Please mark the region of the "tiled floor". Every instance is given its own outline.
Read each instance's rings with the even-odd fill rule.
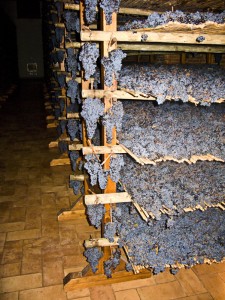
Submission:
[[[225,263],[219,264],[197,266],[189,270],[181,270],[175,277],[168,272],[146,279],[81,290],[64,293],[62,281],[64,276],[71,271],[80,271],[86,264],[83,254],[83,240],[99,233],[89,226],[84,216],[76,220],[58,223],[57,218],[57,212],[64,207],[69,207],[75,199],[72,191],[68,186],[68,177],[71,171],[69,166],[59,167],[49,167],[50,160],[59,156],[58,150],[48,150],[48,142],[54,139],[54,131],[46,129],[45,116],[41,94],[42,87],[39,82],[23,82],[20,91],[20,96],[14,97],[8,100],[0,111],[0,235],[0,255],[1,263],[0,300],[62,300],[66,299],[99,300],[157,300],[178,299],[201,300],[225,300]]]

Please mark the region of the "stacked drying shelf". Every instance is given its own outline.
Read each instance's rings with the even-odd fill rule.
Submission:
[[[79,109],[73,97],[71,97],[71,91],[68,78],[76,78],[76,82],[80,82],[80,78],[75,76],[79,75],[77,64],[73,66],[73,56],[76,56],[76,50],[65,48],[69,41],[76,41],[78,29],[75,23],[76,17],[79,23],[79,19],[76,12],[75,16],[66,14],[64,10],[64,5],[63,1],[50,1],[45,3],[44,12],[45,10],[45,20],[48,22],[45,25],[46,34],[48,39],[45,44],[49,46],[46,50],[47,55],[50,51],[49,59],[45,59],[49,62],[46,66],[46,74],[48,78],[48,84],[49,92],[48,99],[51,100],[46,103],[46,109],[51,109],[53,113],[47,116],[48,128],[56,128],[59,136],[57,139],[49,144],[49,148],[59,147],[60,151],[63,153],[60,157],[51,161],[50,165],[54,166],[70,164],[70,160],[68,156],[68,144],[75,142],[79,142],[79,135],[74,129],[70,130],[72,122],[73,126],[79,119]]]
[[[203,202],[198,199],[189,206],[179,206],[179,198],[176,206],[173,202],[171,206],[162,205],[154,208],[154,212],[136,201],[130,178],[133,174],[140,178],[138,191],[143,199],[142,192],[151,188],[161,176],[160,184],[163,185],[165,170],[170,176],[176,173],[177,179],[185,170],[186,174],[180,183],[184,183],[188,175],[184,162],[190,164],[189,171],[197,173],[200,168],[200,178],[205,174],[209,177],[216,174],[206,174],[207,164],[211,170],[217,168],[219,174],[218,179],[220,184],[224,184],[224,153],[220,155],[209,153],[195,153],[186,157],[177,157],[167,153],[156,158],[140,154],[120,143],[120,139],[127,139],[126,132],[119,133],[119,142],[116,133],[116,127],[121,127],[113,117],[121,118],[122,104],[119,100],[144,100],[145,104],[132,103],[138,107],[133,112],[137,114],[139,109],[145,114],[148,103],[155,115],[155,121],[161,108],[156,109],[146,101],[155,101],[160,97],[152,92],[148,94],[134,87],[133,89],[126,85],[119,89],[114,76],[111,87],[105,84],[107,68],[101,70],[101,89],[94,89],[91,78],[85,78],[85,72],[81,71],[81,80],[83,103],[83,109],[81,114],[87,123],[83,122],[83,144],[82,151],[86,159],[86,169],[92,169],[97,172],[89,180],[87,174],[72,179],[84,180],[85,202],[90,219],[96,219],[102,216],[103,230],[101,239],[84,241],[87,249],[85,254],[92,265],[92,270],[97,271],[94,275],[87,266],[80,274],[69,274],[65,279],[65,290],[95,285],[99,285],[147,277],[151,274],[145,269],[153,269],[155,273],[162,271],[166,266],[170,266],[173,271],[182,267],[204,262],[202,258],[197,259],[188,253],[192,250],[193,234],[201,228],[197,226],[201,221],[206,222],[212,217],[212,229],[221,225],[224,218],[224,197],[218,186],[218,199],[211,203]],[[111,56],[117,48],[117,42],[122,49],[148,51],[168,51],[225,53],[225,44],[224,25],[207,28],[179,25],[161,26],[163,28],[126,31],[117,31],[116,12],[112,16],[112,23],[107,26],[104,12],[100,10],[101,18],[101,31],[95,31],[86,26],[84,19],[84,4],[80,2],[81,42],[99,43],[100,53],[101,58]],[[163,260],[164,249],[162,242],[169,244],[172,251],[177,255],[182,255],[171,244],[169,238],[185,233],[181,229],[187,229],[187,224],[193,225],[188,228],[185,238],[190,242],[190,249],[184,249],[183,255],[189,255],[189,262],[181,257],[176,263],[171,255],[171,262]],[[91,135],[88,126],[89,121],[87,114],[103,116],[103,127],[101,133],[101,146],[95,146]],[[117,247],[122,245],[124,247],[128,260],[126,267],[134,272],[123,272],[124,264],[119,261],[120,253]],[[223,115],[216,109],[208,112],[213,120],[219,122],[223,122]],[[171,104],[175,109],[168,108],[169,112],[163,107],[162,112],[170,115],[170,110],[178,120],[179,110],[176,104]],[[118,168],[124,165],[121,157],[126,153],[125,162],[120,182],[118,178]],[[195,116],[195,109],[185,104],[187,111],[191,110],[195,118],[202,117],[200,109]],[[132,115],[132,105],[126,101],[124,105],[126,113]],[[148,259],[134,254],[143,253],[146,249],[151,249]],[[95,184],[97,176],[102,193],[90,185],[90,181]],[[205,247],[204,243],[209,241],[211,229],[207,227],[208,233],[205,240],[198,240]],[[124,191],[117,194],[117,181],[122,185]],[[152,177],[149,183],[141,185],[146,175]],[[219,232],[219,244],[224,245],[223,232]],[[224,96],[212,101],[219,105],[224,101]],[[191,96],[188,100],[196,105],[200,102]],[[78,9],[78,5],[65,5],[65,8]],[[108,277],[113,277],[106,280],[103,274],[103,265]],[[218,259],[214,253],[215,257],[204,257],[209,259],[222,260],[220,255]],[[159,233],[167,230],[171,235],[166,236]],[[187,245],[177,238],[179,244],[185,248]],[[103,247],[103,253],[97,251],[98,247]],[[112,172],[114,159],[118,159]],[[153,123],[152,128],[162,125]],[[70,150],[79,150],[71,145]],[[208,104],[209,99],[205,99],[204,104]],[[224,144],[223,137],[219,146]],[[153,233],[147,236],[146,231]],[[173,96],[166,100],[174,100]],[[126,130],[126,120],[123,125]],[[225,109],[221,105],[221,112]],[[187,184],[194,184],[191,180]],[[132,208],[136,208],[138,215]],[[219,161],[217,162],[204,162],[205,161]],[[115,233],[120,235],[114,238]],[[207,209],[203,216],[201,213]],[[220,209],[207,207],[219,207]],[[84,44],[81,51],[86,47]],[[177,223],[178,227],[173,225]]]

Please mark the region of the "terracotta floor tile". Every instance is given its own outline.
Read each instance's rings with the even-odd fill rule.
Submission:
[[[21,265],[20,261],[19,263],[5,264],[1,265],[1,272],[0,272],[2,277],[7,277],[16,276],[20,275]]]
[[[221,273],[218,273],[220,277],[221,277],[224,282],[225,282],[225,272]]]
[[[216,297],[215,299],[208,293],[202,293],[204,294],[193,295],[195,296],[190,296],[182,298],[176,299],[177,300],[216,300]]]
[[[19,298],[19,293],[17,292],[13,292],[11,293],[6,293],[0,294],[0,299],[3,300],[18,300]]]
[[[6,238],[6,233],[2,232],[4,233],[0,233],[0,251],[3,252],[3,250]]]
[[[53,285],[62,284],[64,276],[63,271],[63,266],[62,261],[61,259],[57,259],[57,260],[49,262],[45,262],[43,265],[43,286],[48,286]]]
[[[26,300],[30,299],[35,300],[67,300],[66,294],[63,289],[63,286],[61,285],[54,285],[56,286],[45,287],[27,290],[25,291],[21,291],[19,295],[19,300]]]
[[[212,274],[208,273],[210,274],[200,275],[199,278],[207,289],[208,292],[217,300],[224,300],[225,298],[225,284],[221,277],[217,274]]]
[[[22,250],[23,242],[21,241],[6,241],[5,244],[3,253],[2,264],[13,263],[17,263],[21,261],[22,255]]]
[[[48,194],[42,193],[41,197],[42,203],[42,207],[51,208],[57,205],[56,204],[55,198],[56,198],[54,193],[46,193]]]
[[[6,240],[9,241],[24,240],[28,239],[32,239],[39,238],[41,236],[41,232],[40,229],[27,229],[29,230],[25,230],[9,232],[8,231]]]
[[[23,254],[22,263],[21,274],[42,273],[42,259],[41,255],[42,255],[41,247],[29,247],[29,245],[23,247]]]
[[[72,300],[74,299],[79,300],[95,300],[90,298],[90,297],[83,297],[79,298],[75,298],[71,299]]]
[[[136,289],[128,289],[130,290],[123,291],[119,291],[115,293],[116,299],[117,300],[131,300],[129,299],[136,300],[140,300],[139,294],[138,294]]]
[[[112,287],[109,285],[105,285],[107,286],[99,286],[91,288],[90,289],[90,296],[92,300],[116,300],[115,295],[114,295]]]
[[[137,290],[141,300],[168,300],[175,299],[187,296],[178,281],[174,281],[172,282],[160,284],[154,286],[139,288]]]
[[[145,279],[141,279],[130,281],[124,282],[113,284],[112,283],[112,287],[114,291],[115,292],[124,290],[133,289],[134,289],[147,286],[155,285],[156,283],[153,275],[149,278]]]
[[[72,300],[70,299],[75,299],[79,298],[88,297],[90,296],[90,290],[87,288],[84,289],[71,291],[69,292],[67,292],[67,299]]]
[[[194,272],[190,269],[184,270],[186,269],[182,269],[176,274],[178,275],[175,275],[178,280],[183,288],[185,292],[188,296],[196,294],[205,293],[206,291],[206,290],[203,285],[198,278]]]
[[[75,244],[76,243],[78,239],[74,224],[73,226],[65,223],[62,224],[60,224],[59,231],[60,241],[61,245],[71,244]]]
[[[0,224],[0,232],[8,232],[18,230],[23,230],[25,226],[25,222],[10,222],[6,223]]]
[[[176,277],[172,274],[170,273],[169,269],[166,269],[165,271],[158,274],[154,276],[155,282],[158,284],[174,281],[176,280]]]
[[[58,210],[60,210],[64,208],[69,208],[70,206],[70,200],[68,196],[66,197],[56,197],[56,206]]]
[[[11,292],[24,290],[34,288],[41,287],[42,285],[42,274],[40,273],[36,273],[38,274],[23,275],[10,277],[4,278],[1,279],[1,285],[2,291],[0,292]]]
[[[82,255],[73,255],[69,256],[64,256],[63,259],[63,264],[64,268],[74,267],[78,267],[82,268],[86,266],[87,264],[86,258]]]
[[[215,264],[210,264],[212,265],[206,264],[201,264],[197,265],[193,267],[192,268],[193,271],[198,275],[206,274],[211,273],[215,273],[217,272],[215,268],[214,267]]]

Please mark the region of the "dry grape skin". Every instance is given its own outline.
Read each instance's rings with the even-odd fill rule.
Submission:
[[[118,140],[139,157],[144,157],[153,160],[168,156],[178,159],[189,159],[194,155],[203,155],[210,154],[221,159],[225,160],[225,145],[223,141],[225,133],[224,119],[225,109],[225,104],[214,104],[209,107],[196,107],[192,104],[187,103],[181,104],[168,102],[156,107],[152,102],[144,101],[121,101],[124,112],[122,123],[122,128],[118,133]]]
[[[104,75],[104,81],[105,85],[109,87],[112,86],[113,82],[113,77],[114,75],[116,79],[119,79],[120,71],[122,67],[122,61],[126,56],[126,54],[120,49],[114,49],[116,50],[113,50],[109,53],[109,57],[103,57],[101,61],[101,63],[104,67],[105,74]]]
[[[108,25],[112,23],[112,15],[115,11],[117,13],[119,9],[120,3],[121,0],[101,0],[99,6],[103,9],[105,16],[106,22]]]
[[[85,76],[85,80],[88,80],[91,76],[95,74],[96,70],[97,62],[97,60],[99,56],[99,50],[96,43],[85,43],[82,47],[79,56],[79,61],[81,61],[83,69],[84,69],[85,73],[84,78]]]
[[[72,32],[70,31],[75,31],[79,33],[80,31],[80,20],[77,12],[73,11],[66,10],[63,15],[64,19],[65,19],[65,23],[67,31]]]
[[[84,251],[84,255],[87,259],[87,260],[89,263],[94,274],[98,269],[97,267],[98,265],[98,263],[100,259],[103,255],[103,254],[98,248],[94,247],[93,248],[89,248]]]
[[[217,204],[224,201],[225,177],[225,171],[224,164],[219,162],[198,162],[192,165],[180,164],[173,162],[165,162],[155,165],[157,166],[147,165],[141,166],[128,156],[124,156],[125,165],[120,172],[122,182],[133,199],[136,202],[148,212],[153,214],[158,221],[162,216],[161,210],[164,206],[169,209],[173,215],[183,214],[183,208],[195,207],[198,205],[205,207],[205,203],[212,205]]]
[[[67,123],[67,130],[71,140],[72,142],[75,138],[79,138],[79,134],[78,136],[79,130],[79,122],[78,120],[70,119],[69,119]]]
[[[220,13],[200,12],[192,13],[186,13],[178,10],[174,12],[170,11],[163,13],[159,13],[155,12],[149,15],[146,19],[147,20],[139,20],[137,19],[131,22],[129,20],[126,24],[119,27],[119,30],[129,30],[141,28],[153,28],[167,24],[170,22],[176,22],[184,24],[191,24],[195,25],[202,24],[206,23],[208,21],[213,22],[217,24],[224,24],[225,22],[225,11],[224,11]]]
[[[225,98],[224,86],[225,82],[225,73],[224,68],[214,65],[164,65],[142,64],[124,64],[120,72],[118,83],[120,87],[130,90],[143,93],[148,96],[155,96],[158,104],[162,104],[169,99],[176,101],[188,102],[192,96],[201,106],[209,106],[221,98]]]
[[[99,98],[86,98],[84,102],[83,103],[82,108],[81,115],[84,119],[86,123],[87,130],[87,134],[89,139],[92,139],[95,133],[95,131],[97,127],[97,122],[100,117],[104,115],[104,105]]]
[[[143,220],[137,212],[130,213],[129,205],[125,204],[118,204],[118,209],[122,211],[117,216],[117,210],[113,211],[113,221],[117,227],[117,233],[120,237],[120,244],[128,246],[129,254],[132,258],[133,265],[141,265],[148,266],[153,269],[154,274],[164,271],[166,265],[176,265],[177,262],[186,266],[190,267],[198,263],[203,263],[205,258],[211,259],[220,262],[225,255],[224,227],[225,215],[223,211],[219,209],[211,208],[204,212],[198,210],[190,213],[185,213],[179,216],[172,216],[173,220],[173,225],[169,228],[167,224],[171,217],[164,215],[159,221],[149,220],[149,224]],[[172,269],[172,274],[177,271]]]
[[[98,3],[98,0],[84,0],[85,8],[85,18],[86,22],[88,25],[94,23],[92,22],[96,21],[96,7]]]
[[[96,228],[99,228],[101,225],[103,217],[105,213],[105,209],[104,205],[100,204],[96,204],[98,205],[90,205],[86,206],[86,212],[89,220],[91,224],[92,225]]]

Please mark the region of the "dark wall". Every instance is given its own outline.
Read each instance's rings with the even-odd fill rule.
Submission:
[[[13,53],[14,51],[14,61],[17,66],[19,78],[44,77],[43,62],[42,35],[42,22],[40,12],[40,1],[35,1],[20,0],[16,1],[10,0],[8,1],[0,2],[1,13],[4,13],[12,23],[14,27],[15,34],[9,38],[14,41]],[[37,66],[37,71],[33,70],[32,73],[28,66]],[[2,28],[6,28],[5,26]]]

